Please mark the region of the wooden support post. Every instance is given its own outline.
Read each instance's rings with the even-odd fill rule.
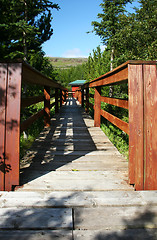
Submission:
[[[55,113],[58,113],[59,112],[58,105],[58,88],[56,88],[55,91]]]
[[[0,191],[4,191],[5,189],[5,122],[6,110],[6,106],[7,82],[7,64],[0,64]]]
[[[64,91],[62,89],[62,106],[64,103]]]
[[[157,134],[156,136],[157,128],[157,110],[157,76],[156,65],[143,63],[137,65],[133,64],[128,64],[128,72],[129,94],[129,180],[131,184],[135,184],[135,190],[157,190],[157,151]]]
[[[80,89],[79,91],[79,102],[81,106],[82,104],[82,94]]]
[[[45,127],[50,127],[50,87],[46,86],[44,88],[44,123]]]
[[[60,109],[62,106],[62,89],[60,89]]]
[[[5,191],[11,191],[13,187],[19,185],[19,166],[20,144],[20,117],[21,95],[21,90],[22,68],[22,63],[9,63],[8,66],[8,79],[6,89],[6,101],[5,132],[5,147],[4,151],[5,179]]]
[[[88,114],[89,112],[89,88],[86,88],[86,106],[85,110]]]
[[[101,87],[96,87],[95,90],[94,101],[95,99],[94,108],[94,126],[96,127],[100,127],[101,121]]]
[[[143,142],[144,136],[143,130],[144,128],[144,107],[143,109],[144,103],[144,99],[143,92],[144,88],[143,83],[143,76],[142,65],[128,65],[128,75],[129,97],[129,180],[130,184],[135,184],[136,191],[137,190],[143,190],[144,188],[143,184],[144,180],[144,140]]]
[[[83,109],[84,107],[84,87],[81,91],[81,102]]]
[[[68,92],[64,91],[64,102],[66,102],[66,93]]]
[[[143,67],[144,89],[144,190],[157,190],[157,72],[156,65],[145,65],[144,63]]]

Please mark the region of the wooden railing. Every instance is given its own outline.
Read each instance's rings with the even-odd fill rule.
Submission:
[[[16,63],[0,63],[0,190],[3,191],[4,190],[9,191],[13,189],[13,187],[19,185],[19,169],[20,137],[20,132],[24,131],[35,121],[41,116],[44,115],[44,123],[46,127],[50,126],[50,110],[52,106],[55,106],[55,112],[57,113],[59,109],[59,102],[61,107],[63,102],[66,100],[67,90],[59,84],[45,76],[27,64],[23,62]],[[23,82],[29,84],[44,86],[44,91],[43,96],[34,96],[25,98],[21,97],[21,85]],[[36,113],[20,124],[20,117],[21,109],[37,103],[43,101],[44,101],[44,109]],[[50,97],[50,90],[51,88],[55,89],[55,94]],[[56,100],[50,105],[50,99],[52,96]]]
[[[90,107],[94,107],[94,126],[99,127],[102,116],[129,135],[129,183],[134,184],[136,190],[157,190],[157,80],[156,61],[128,61],[122,65],[92,81],[83,85],[82,88],[76,91],[75,96],[86,110],[88,112]],[[128,97],[129,101],[105,97],[101,96],[101,86],[110,86],[119,84],[128,83]],[[101,102],[103,102],[123,108],[124,108],[129,110],[129,124],[101,109]],[[88,93],[90,88],[95,88],[95,94],[93,95]],[[90,103],[89,98],[94,96],[94,105]]]

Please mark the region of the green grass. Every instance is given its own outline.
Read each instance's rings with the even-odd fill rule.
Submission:
[[[103,132],[107,135],[109,139],[123,156],[128,160],[129,152],[129,136],[124,132],[102,117],[101,118],[101,128]],[[115,115],[121,119],[126,122],[128,122],[128,112],[127,110],[118,108],[114,106],[110,107],[109,104],[105,104],[103,102],[101,108],[109,112],[109,110],[111,110],[111,114]],[[94,117],[94,110],[90,108],[89,114],[90,114],[93,119]],[[93,105],[94,103],[94,99],[90,99],[90,101]]]
[[[86,62],[87,62],[88,59],[86,58],[63,58],[55,57],[51,57],[49,58],[53,67],[56,68],[67,69],[75,66],[80,65]]]
[[[123,156],[128,160],[129,152],[129,138],[127,134],[106,120],[103,121],[106,123],[102,123],[101,126],[102,131],[107,135],[109,139],[114,145]]]

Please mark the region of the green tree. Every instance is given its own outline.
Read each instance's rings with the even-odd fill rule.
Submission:
[[[0,44],[1,58],[15,58],[19,57],[25,59],[29,59],[29,55],[31,55],[33,50],[37,51],[41,50],[41,45],[50,38],[53,33],[53,30],[51,26],[52,14],[52,9],[59,9],[58,5],[51,2],[52,1],[46,0],[0,0],[0,7],[1,5],[0,12],[1,17],[0,20],[0,28],[1,32],[0,39]]]
[[[102,8],[102,13],[100,13],[96,16],[98,16],[98,19],[102,20],[100,22],[94,21],[92,23],[94,30],[93,30],[96,34],[96,35],[100,36],[101,39],[104,45],[106,45],[109,50],[110,48],[111,54],[111,70],[113,69],[113,65],[112,64],[114,56],[115,50],[116,36],[117,32],[124,26],[121,25],[119,20],[122,14],[124,14],[125,10],[125,5],[132,2],[132,0],[103,0],[103,4],[102,2],[100,5]]]

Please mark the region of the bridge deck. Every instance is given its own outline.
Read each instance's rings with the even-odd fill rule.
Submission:
[[[79,104],[74,99],[70,98],[62,108],[60,113],[56,118],[52,120],[52,128],[43,131],[35,142],[33,146],[23,160],[22,166],[21,185],[25,184],[21,190],[44,190],[55,191],[87,191],[91,190],[93,191],[116,190],[133,190],[133,188],[127,184],[128,173],[127,175],[128,168],[128,164],[109,140],[100,128],[95,128],[93,119],[83,111]]]
[[[52,119],[52,128],[44,130],[40,135],[24,158],[21,165],[21,183],[22,187],[13,192],[0,192],[0,239],[43,240],[57,239],[64,240],[82,240],[135,239],[157,239],[157,191],[148,191],[135,192],[132,187],[127,184],[127,163],[101,130],[93,127],[93,120],[81,108],[74,99],[68,99],[58,115]]]

